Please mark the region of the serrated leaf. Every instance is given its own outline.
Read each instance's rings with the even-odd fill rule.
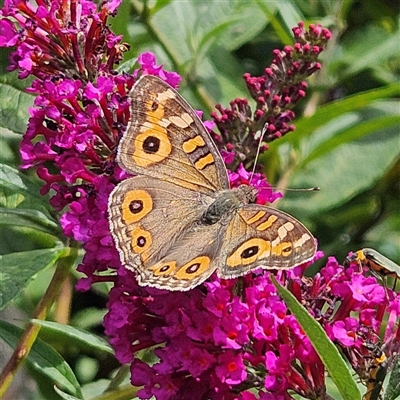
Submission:
[[[55,264],[58,258],[65,254],[66,248],[53,248],[51,249],[42,249],[4,255],[0,255],[0,263],[1,267],[0,274],[0,310],[6,307],[12,301],[19,297],[24,289],[35,276],[39,272]]]
[[[50,381],[52,385],[55,384],[79,399],[83,399],[83,398],[80,386],[72,370],[62,357],[53,349],[40,339],[36,339],[26,359],[26,362],[29,363],[31,368],[32,368]],[[0,320],[0,337],[13,348],[16,347],[24,330],[6,322]]]
[[[32,321],[33,323],[41,326],[44,332],[60,337],[60,339],[67,339],[69,343],[74,343],[81,348],[89,348],[93,350],[99,351],[103,353],[115,355],[111,346],[103,339],[85,330],[68,325],[65,325],[53,322],[34,319]]]
[[[359,400],[361,397],[359,390],[353,379],[352,374],[335,345],[330,340],[321,326],[297,300],[288,290],[280,285],[272,275],[270,275],[272,282],[290,310],[306,334],[325,366],[331,378],[336,385],[344,400]]]

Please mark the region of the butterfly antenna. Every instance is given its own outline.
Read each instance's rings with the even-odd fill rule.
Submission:
[[[287,191],[305,192],[314,191],[319,191],[321,190],[320,187],[316,187],[302,188],[284,188],[274,187],[272,188],[276,190]]]
[[[252,180],[253,176],[254,176],[257,164],[257,161],[260,154],[262,143],[263,138],[267,128],[268,128],[268,123],[266,123],[263,128],[261,132],[260,131],[256,132],[255,137],[256,140],[257,138],[258,133],[260,136],[254,163],[252,171],[250,177],[250,183]]]
[[[249,182],[251,182],[256,170],[257,162],[259,155],[260,155],[263,138],[266,131],[268,127],[268,123],[266,123],[263,127],[261,131],[256,132],[255,137],[255,139],[258,139],[258,135],[260,135],[259,137],[259,141],[255,158],[255,160],[252,171],[251,173]],[[296,191],[303,192],[316,191],[320,191],[320,187],[300,188],[285,188],[273,187],[271,188],[275,190],[290,191]]]

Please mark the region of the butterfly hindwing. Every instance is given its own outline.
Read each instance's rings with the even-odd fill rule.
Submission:
[[[298,221],[289,215],[274,208],[255,204],[248,204],[239,209],[232,219],[223,238],[221,252],[224,256],[218,267],[218,275],[223,278],[232,278],[241,276],[258,267],[269,269],[289,269],[311,260],[315,253],[316,249],[315,241],[311,233]]]
[[[183,189],[171,183],[148,177],[138,176],[125,180],[116,187],[110,196],[109,207],[109,218],[111,230],[123,264],[139,273],[148,265],[156,263],[172,248],[188,228],[201,218],[202,214],[211,200],[205,195],[200,196],[195,192]]]

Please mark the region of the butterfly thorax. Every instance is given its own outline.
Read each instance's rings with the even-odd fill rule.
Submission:
[[[257,194],[257,189],[246,185],[242,185],[237,188],[219,191],[213,203],[211,203],[201,218],[201,223],[207,225],[212,225],[222,220],[236,210],[244,205],[248,204],[255,203]]]

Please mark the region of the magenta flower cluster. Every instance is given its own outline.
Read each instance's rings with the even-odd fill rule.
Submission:
[[[109,312],[105,319],[106,332],[121,362],[131,363],[132,384],[145,387],[138,392],[139,398],[150,399],[153,394],[158,399],[242,399],[246,400],[267,399],[292,399],[291,392],[299,394],[306,398],[325,398],[325,368],[303,331],[277,294],[267,275],[261,272],[242,277],[239,293],[236,282],[213,280],[205,285],[207,290],[195,289],[191,292],[177,293],[140,288],[129,271],[121,271],[109,301]],[[399,322],[400,308],[400,296],[389,289],[385,290],[374,277],[366,277],[357,265],[344,269],[332,256],[325,267],[311,280],[303,277],[304,267],[299,267],[289,274],[288,284],[295,295],[321,324],[329,336],[345,353],[361,378],[367,376],[373,356],[366,343],[376,343],[380,330],[384,329],[385,351],[388,355],[398,351],[400,332]],[[152,367],[133,355],[141,350],[154,347],[157,360]],[[388,316],[387,324],[383,317]]]
[[[215,137],[217,143],[222,150],[231,156],[225,160],[234,170],[240,162],[247,166],[253,163],[257,152],[257,136],[262,135],[263,146],[261,146],[261,153],[268,149],[267,143],[279,138],[295,129],[291,121],[296,117],[292,109],[306,94],[307,84],[304,80],[321,68],[318,57],[331,37],[330,31],[318,25],[310,25],[307,31],[304,27],[304,23],[300,22],[293,30],[295,41],[295,46],[287,46],[282,50],[273,50],[274,58],[270,67],[265,68],[265,75],[253,77],[246,73],[244,77],[250,96],[256,101],[256,109],[253,113],[247,99],[236,99],[230,102],[230,108],[225,108],[220,105],[216,105],[217,112],[211,114],[219,132]]]
[[[109,194],[116,184],[127,176],[115,162],[116,147],[129,118],[128,92],[139,74],[156,74],[176,88],[180,75],[165,70],[150,52],[138,56],[138,68],[132,75],[116,73],[114,69],[128,46],[110,31],[106,20],[115,13],[120,1],[103,1],[98,10],[91,1],[56,0],[50,3],[7,0],[1,12],[0,45],[16,47],[11,56],[11,69],[18,70],[21,78],[35,77],[29,90],[36,98],[27,130],[21,143],[22,168],[34,168],[44,183],[42,193],[52,192],[51,204],[61,213],[60,222],[65,236],[72,238],[84,248],[85,255],[78,269],[87,276],[78,283],[78,289],[85,290],[98,281],[114,281],[108,304],[109,311],[103,323],[120,362],[131,363],[131,384],[144,387],[138,392],[139,398],[176,399],[292,399],[291,393],[298,393],[308,398],[320,398],[325,389],[324,366],[295,319],[278,296],[267,275],[261,270],[237,280],[221,281],[215,274],[203,285],[185,293],[176,293],[138,286],[134,275],[121,265],[109,231],[107,219],[107,203]],[[226,163],[231,165],[230,180],[232,187],[245,183],[259,188],[258,202],[274,201],[280,194],[274,193],[262,174],[251,175],[246,169],[258,145],[257,132],[263,132],[267,142],[292,130],[290,123],[294,116],[290,109],[304,94],[304,79],[319,68],[316,58],[329,38],[329,31],[314,25],[307,30],[300,24],[294,29],[296,45],[274,53],[275,59],[262,77],[245,77],[251,95],[256,101],[256,112],[252,113],[247,100],[234,100],[230,110],[217,106],[220,115],[214,114],[214,121],[220,133],[214,133]],[[366,341],[375,342],[384,315],[389,315],[385,338],[388,344],[399,340],[399,326],[394,322],[400,313],[398,297],[391,291],[386,295],[376,281],[350,268],[345,270],[332,258],[312,281],[301,276],[305,266],[298,267],[287,276],[277,274],[280,281],[287,284],[336,342],[346,350],[350,359],[361,365]],[[144,350],[154,362],[145,363]],[[105,274],[110,270],[117,274]]]

